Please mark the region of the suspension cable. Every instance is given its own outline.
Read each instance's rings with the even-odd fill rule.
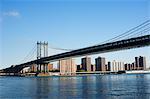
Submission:
[[[129,34],[134,30],[142,26],[145,27],[146,26],[150,24],[150,22],[149,24],[150,20],[148,20],[139,25],[129,30],[128,31],[121,34],[117,36],[107,40],[98,44],[95,45],[97,45],[110,42],[111,41],[117,38],[119,38],[123,36],[124,35]],[[143,25],[144,25],[145,26],[143,26]]]

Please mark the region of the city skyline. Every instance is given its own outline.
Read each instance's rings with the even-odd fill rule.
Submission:
[[[131,71],[142,70],[146,70],[150,69],[146,67],[146,57],[142,56],[135,57],[134,60],[133,62],[132,60],[132,63],[120,61],[117,60],[109,61],[106,62],[106,58],[105,57],[101,57],[99,56],[96,58],[95,59],[94,64],[91,64],[91,57],[86,56],[86,57],[81,58],[81,64],[75,64],[77,63],[73,62],[73,66],[74,64],[73,68],[71,63],[72,59],[73,58],[69,58],[65,59],[59,61],[59,68],[58,69],[60,70],[60,74],[68,75],[69,74],[71,70],[72,69],[73,69],[72,73],[79,72],[89,72],[102,71],[106,72],[107,71],[112,72],[116,72]],[[69,67],[71,66],[72,67],[71,69]],[[61,62],[63,63],[60,64],[60,62]],[[67,69],[68,67],[69,69]],[[68,61],[69,60],[71,61]],[[71,65],[68,65],[69,64]]]
[[[20,64],[20,62],[30,50],[35,43],[40,40],[43,41],[48,41],[51,47],[51,44],[57,46],[64,48],[76,49],[79,48],[94,45],[111,38],[124,32],[148,19],[149,14],[148,12],[149,8],[148,4],[149,4],[147,0],[129,1],[130,0],[124,1],[109,0],[107,1],[99,1],[95,0],[94,2],[89,1],[87,2],[83,0],[79,1],[69,1],[65,0],[65,2],[55,1],[51,0],[42,2],[38,1],[24,1],[12,0],[4,1],[4,0],[0,2],[2,6],[1,9],[0,23],[1,27],[1,38],[0,59],[0,69],[8,67],[12,65]],[[146,56],[148,61],[150,58],[150,47],[146,47],[142,48],[134,49],[127,51],[122,51],[109,53],[99,54],[97,56],[101,55],[103,56],[107,55],[108,59],[112,59],[120,57],[121,61],[122,59],[127,61],[131,61],[131,57],[138,56]],[[52,49],[49,55],[56,53]],[[97,57],[94,54],[93,57]],[[150,64],[149,60],[147,64]]]
[[[39,71],[42,72],[52,72],[50,73],[56,72],[61,74],[59,75],[76,75],[76,72],[94,72],[99,71],[113,73],[117,73],[121,72],[123,73],[127,71],[134,71],[143,70],[145,71],[150,69],[150,66],[148,69],[146,66],[146,57],[142,56],[134,57],[134,59],[131,63],[127,62],[120,61],[116,60],[110,61],[106,61],[106,59],[107,58],[98,56],[99,57],[95,58],[94,64],[91,63],[91,57],[87,56],[80,59],[81,63],[82,64],[77,64],[75,63],[75,59],[71,58],[62,59],[58,61],[57,68],[53,67],[53,65],[52,63],[48,63],[48,65],[46,67],[41,65],[40,69],[38,69],[38,65],[34,64],[28,67],[25,68],[20,72],[25,73],[35,73]]]

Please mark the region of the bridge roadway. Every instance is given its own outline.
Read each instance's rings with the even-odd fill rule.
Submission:
[[[27,67],[32,64],[37,64],[37,63],[41,64],[45,62],[50,62],[71,57],[76,57],[85,55],[89,55],[93,54],[109,52],[115,51],[128,49],[141,47],[148,46],[150,45],[150,35],[147,35],[143,36],[137,37],[121,40],[117,41],[103,44],[89,47],[79,49],[68,52],[63,53],[51,56],[46,57],[36,60],[35,60],[21,64],[17,65],[16,66],[7,68],[2,71],[7,72],[12,72],[16,73],[20,71],[24,68]]]

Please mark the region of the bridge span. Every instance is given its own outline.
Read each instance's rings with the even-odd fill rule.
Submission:
[[[2,70],[5,72],[11,72],[15,73],[20,72],[23,68],[27,67],[32,64],[40,64],[50,62],[56,61],[62,59],[73,57],[79,57],[79,56],[95,54],[102,53],[117,51],[122,50],[136,48],[140,47],[149,46],[150,44],[150,35],[147,35],[143,36],[137,37],[121,40],[118,41],[102,44],[88,47],[75,50],[68,52],[63,53],[51,56],[46,57],[39,59],[31,61],[21,64],[17,65],[13,67],[10,67]]]

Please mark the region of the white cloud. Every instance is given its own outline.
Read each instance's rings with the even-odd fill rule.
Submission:
[[[4,12],[3,15],[6,16],[19,17],[20,15],[20,13],[16,11],[7,11],[9,12]]]

